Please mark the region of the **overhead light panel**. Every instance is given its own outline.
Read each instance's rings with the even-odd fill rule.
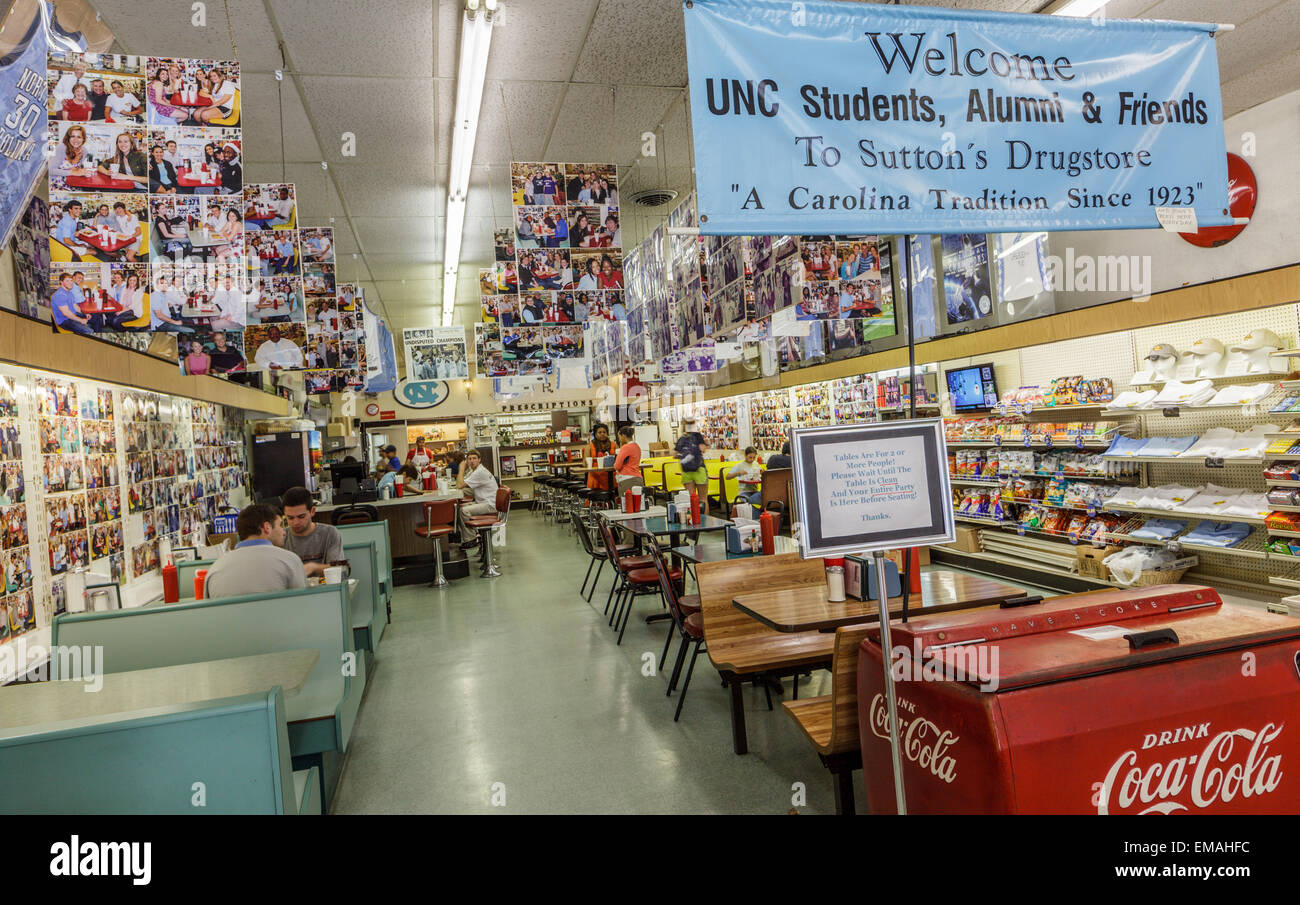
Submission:
[[[456,283],[471,169],[491,39],[492,21],[499,4],[498,0],[466,0],[462,21],[453,128],[446,214],[442,321],[445,326],[451,324],[456,296]]]

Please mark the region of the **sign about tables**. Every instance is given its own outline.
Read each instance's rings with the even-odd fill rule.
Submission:
[[[684,10],[700,228],[706,234],[947,233],[1157,227],[1174,212],[1201,226],[1229,224],[1227,167],[1214,24],[1027,15],[873,3],[772,0],[690,0]]]
[[[804,557],[949,542],[956,538],[942,424],[937,418],[914,421],[795,430],[793,446],[793,465],[800,515],[803,521],[802,550]]]

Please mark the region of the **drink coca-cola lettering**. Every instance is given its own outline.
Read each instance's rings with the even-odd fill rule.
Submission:
[[[952,783],[956,778],[956,759],[947,751],[960,740],[958,736],[923,717],[915,716],[906,724],[900,744],[901,754],[946,783]],[[889,740],[889,718],[883,695],[875,694],[870,707],[870,723],[873,733],[880,738]]]
[[[1280,786],[1283,775],[1280,754],[1270,754],[1269,747],[1281,734],[1285,724],[1270,723],[1257,730],[1239,728],[1214,734],[1199,753],[1138,766],[1138,751],[1130,749],[1119,756],[1108,770],[1095,799],[1098,814],[1126,812],[1137,806],[1140,814],[1166,814],[1193,808],[1203,809],[1273,792]]]

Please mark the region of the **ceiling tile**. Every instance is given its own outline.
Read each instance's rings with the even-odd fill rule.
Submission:
[[[332,163],[354,163],[383,168],[391,172],[410,172],[411,168],[422,168],[426,176],[436,165],[432,80],[402,79],[363,79],[336,77],[304,76],[302,80],[305,101],[317,124],[326,160]],[[342,157],[344,132],[355,136],[355,156]]]
[[[363,3],[323,3],[318,0],[272,0],[272,9],[286,44],[293,68],[299,72],[318,74],[342,74],[368,77],[385,76],[408,80],[427,79],[433,76],[433,10],[436,5],[426,0],[367,0]]]
[[[218,3],[206,4],[204,26],[194,26],[191,4],[150,0],[96,0],[94,7],[113,31],[119,45],[130,53],[218,59],[237,59],[244,70],[268,71],[280,66],[280,58],[270,21],[266,14],[262,0],[229,0],[230,24],[235,40],[233,49],[223,6]]]
[[[242,79],[243,98],[241,105],[246,160],[263,162],[272,161],[279,162],[281,158],[281,103],[283,108],[284,159],[292,161],[317,161],[321,159],[320,149],[310,125],[294,82],[288,78],[278,83],[271,74],[250,73]]]
[[[634,2],[601,2],[581,55],[574,77],[577,81],[609,84],[624,83],[678,87],[687,84],[687,74],[683,12],[680,0],[634,0]]]
[[[504,13],[492,37],[487,75],[489,79],[510,78],[562,81],[568,79],[575,63],[584,31],[598,0],[513,0],[504,5]],[[438,46],[438,76],[453,80],[457,74],[462,3],[442,2],[440,6],[437,42]],[[521,61],[528,71],[520,71]]]

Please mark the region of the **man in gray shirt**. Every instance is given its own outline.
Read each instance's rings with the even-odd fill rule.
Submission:
[[[209,569],[205,585],[205,597],[230,597],[279,591],[306,587],[306,573],[298,557],[279,546],[284,543],[285,532],[280,514],[271,506],[264,504],[253,504],[241,511],[235,524],[240,541],[233,550],[225,554]]]
[[[318,524],[313,520],[316,504],[310,492],[304,487],[292,487],[282,495],[281,502],[289,530],[282,543],[285,549],[297,555],[302,560],[307,576],[322,575],[326,566],[332,562],[341,562],[345,559],[342,536],[334,525]]]

